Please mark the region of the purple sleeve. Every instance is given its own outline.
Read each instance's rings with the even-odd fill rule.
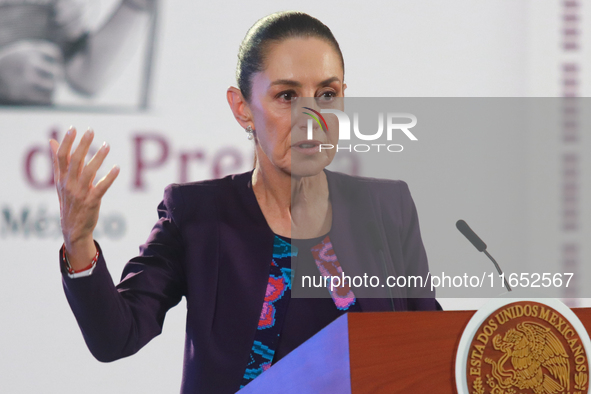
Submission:
[[[99,258],[92,275],[78,278],[69,278],[60,254],[62,281],[66,297],[79,325],[85,341],[90,351],[99,361],[108,362],[134,354],[154,337],[160,334],[166,312],[178,303],[186,292],[183,267],[183,242],[175,218],[179,213],[177,208],[178,198],[172,198],[176,193],[175,186],[169,186],[165,191],[164,199],[158,208],[159,219],[145,244],[140,247],[140,254],[128,262],[124,268],[121,282],[115,286],[105,262],[104,255],[99,246]]]

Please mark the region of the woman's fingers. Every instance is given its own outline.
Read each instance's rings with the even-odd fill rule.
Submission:
[[[54,177],[54,181],[56,184],[59,178],[59,170],[57,156],[57,152],[59,148],[59,144],[56,140],[52,139],[49,141],[52,157],[53,171]]]
[[[104,143],[101,147],[93,157],[87,164],[83,169],[80,178],[79,184],[81,188],[88,188],[95,177],[98,170],[102,164],[108,153],[110,149],[108,144]]]
[[[68,172],[68,166],[70,157],[70,153],[74,140],[76,136],[76,128],[71,127],[67,132],[62,141],[56,153],[59,171],[59,180],[63,180]]]
[[[97,172],[109,152],[110,148],[108,144],[104,143],[90,161],[84,166],[84,161],[94,137],[94,132],[89,129],[82,137],[78,146],[70,157],[70,153],[76,134],[75,128],[70,128],[60,145],[56,140],[50,140],[50,144],[54,168],[54,178],[56,185],[61,181],[65,181],[65,175],[68,174],[68,189],[73,191],[80,187],[87,190],[91,187],[92,197],[100,200],[117,177],[119,173],[119,166],[113,167],[106,176],[99,181],[93,189],[91,186]],[[58,195],[60,194],[58,186]]]
[[[84,161],[89,149],[91,143],[94,137],[94,132],[90,129],[85,132],[70,159],[68,174],[68,181],[70,182],[77,183],[81,172],[84,166]]]
[[[54,180],[54,185],[56,185],[56,190],[59,178],[59,169],[58,165],[57,152],[59,148],[59,144],[56,140],[52,139],[49,141],[52,159],[53,174]],[[58,198],[61,205],[61,196],[58,190]]]
[[[93,191],[94,197],[98,199],[101,199],[117,177],[120,171],[119,166],[114,166],[107,175],[105,175],[102,179],[98,181]]]

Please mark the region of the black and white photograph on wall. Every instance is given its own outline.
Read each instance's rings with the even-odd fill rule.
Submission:
[[[157,11],[156,0],[0,0],[0,105],[13,107],[38,106],[60,110],[87,111],[130,111],[148,108],[150,79]]]

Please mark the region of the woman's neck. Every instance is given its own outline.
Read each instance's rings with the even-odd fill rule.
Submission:
[[[330,224],[332,219],[328,191],[328,184],[324,170],[313,176],[296,177],[272,165],[262,165],[258,160],[252,178],[253,190],[263,213],[271,229],[278,234],[296,238],[309,238],[323,234],[330,230]],[[293,229],[296,233],[292,235]]]

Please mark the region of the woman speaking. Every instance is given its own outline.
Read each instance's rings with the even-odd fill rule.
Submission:
[[[248,32],[238,51],[237,86],[228,88],[227,99],[234,116],[256,147],[254,170],[220,179],[168,186],[158,210],[159,218],[138,256],[126,263],[119,285],[113,283],[99,245],[93,240],[101,199],[120,172],[116,167],[94,185],[95,175],[110,149],[104,144],[88,163],[83,163],[94,135],[88,130],[70,156],[77,131],[70,129],[61,143],[51,141],[64,240],[60,256],[65,293],[91,353],[105,363],[134,354],[154,337],[160,335],[166,312],[186,296],[187,314],[182,393],[234,393],[343,313],[370,311],[436,310],[437,304],[432,295],[420,298],[397,292],[381,298],[358,297],[349,284],[314,290],[323,293],[313,298],[291,297],[293,283],[304,274],[327,277],[358,272],[361,259],[366,269],[397,275],[427,275],[428,268],[414,204],[405,182],[354,177],[326,170],[334,156],[334,149],[318,150],[319,144],[336,144],[339,136],[315,126],[312,139],[307,138],[305,122],[292,117],[292,108],[300,99],[311,98],[321,103],[345,96],[344,63],[340,48],[329,28],[313,17],[299,12],[281,12],[260,19]]]

